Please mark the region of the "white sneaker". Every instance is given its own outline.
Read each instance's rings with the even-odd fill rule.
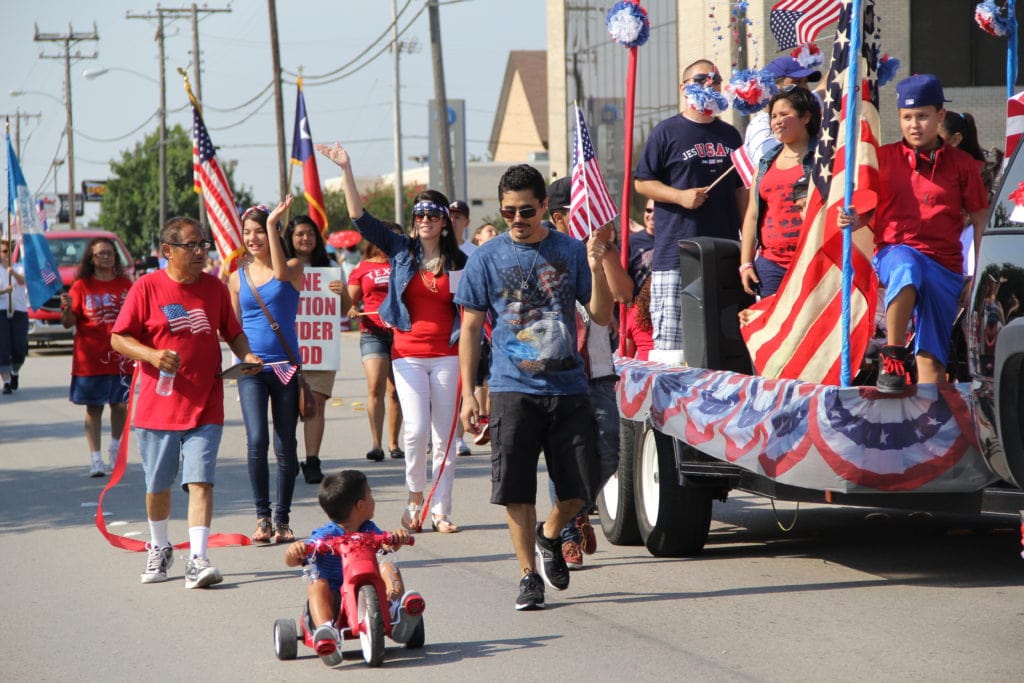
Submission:
[[[472,452],[463,439],[459,437],[456,437],[455,442],[455,448],[457,456],[467,456],[472,454]]]
[[[117,460],[118,454],[116,450],[109,450],[108,453],[108,472],[113,473]]]
[[[146,546],[148,553],[147,563],[145,572],[140,575],[140,579],[141,583],[152,583],[167,581],[167,572],[173,563],[173,546],[169,545],[162,547],[157,547],[147,542]]]
[[[186,564],[185,583],[186,589],[203,588],[217,584],[223,581],[223,577],[220,571],[210,563],[207,558],[192,557]]]
[[[93,455],[91,458],[91,464],[89,472],[89,477],[94,478],[105,476],[105,470],[102,456],[98,455]]]

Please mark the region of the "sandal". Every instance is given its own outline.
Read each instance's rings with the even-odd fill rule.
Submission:
[[[271,540],[273,532],[271,521],[269,518],[259,518],[256,529],[251,538],[253,542],[262,543],[269,543]]]
[[[434,515],[432,518],[432,527],[435,532],[447,534],[455,533],[459,533],[459,527],[446,518],[444,515]]]
[[[287,523],[277,523],[274,533],[273,542],[278,544],[283,543],[290,543],[296,540],[294,534]]]
[[[420,504],[409,503],[403,514],[401,521],[401,526],[407,530],[414,532],[418,532],[422,530],[422,524],[420,520],[420,513],[422,509]]]

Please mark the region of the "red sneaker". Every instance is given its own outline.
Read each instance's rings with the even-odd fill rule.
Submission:
[[[597,548],[597,541],[594,528],[590,522],[588,515],[581,514],[576,517],[575,523],[580,535],[580,545],[581,549],[584,553],[589,555],[594,554]]]
[[[580,545],[572,541],[565,541],[562,546],[562,554],[568,568],[571,569],[582,569],[583,565],[583,556],[581,550]]]

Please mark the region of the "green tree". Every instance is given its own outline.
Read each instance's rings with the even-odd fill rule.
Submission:
[[[159,190],[158,131],[147,136],[133,148],[122,152],[121,159],[111,162],[111,174],[98,220],[103,227],[118,234],[134,255],[149,252],[151,242],[159,234]],[[198,217],[199,207],[199,195],[195,193],[192,169],[192,144],[190,136],[180,124],[167,130],[166,157],[167,179],[167,217],[180,215]],[[252,204],[252,191],[248,188],[234,184],[234,162],[221,159],[221,163],[238,205],[247,206]]]
[[[365,210],[382,220],[394,221],[394,195],[392,186],[377,184],[361,195]],[[329,224],[328,232],[353,229],[343,192],[339,191],[324,191],[324,202]],[[301,184],[296,184],[292,191],[293,201],[290,212],[291,216],[308,214],[308,203],[303,194]],[[407,214],[404,221],[399,221],[406,229],[411,223],[412,201],[416,194],[426,188],[421,185],[407,185],[404,189],[404,204]]]

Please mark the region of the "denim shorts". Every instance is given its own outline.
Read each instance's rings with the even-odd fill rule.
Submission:
[[[69,394],[70,401],[76,405],[99,406],[127,403],[131,381],[131,375],[118,375],[72,376]]]
[[[952,271],[913,248],[905,245],[890,245],[879,252],[873,261],[881,283],[886,287],[884,307],[888,309],[894,298],[906,287],[913,287],[916,291],[916,300],[913,311],[916,327],[913,351],[917,353],[923,351],[932,355],[943,365],[947,364],[953,327],[959,307],[959,298],[964,282],[963,274]]]
[[[364,360],[381,358],[386,359],[391,359],[391,350],[393,339],[393,334],[385,332],[370,332],[362,331],[360,334],[360,343],[361,359]]]
[[[187,430],[155,430],[135,428],[143,464],[147,494],[160,493],[171,488],[180,466],[182,489],[187,491],[188,483],[204,483],[213,485],[216,460],[224,426],[217,424],[206,424]]]

